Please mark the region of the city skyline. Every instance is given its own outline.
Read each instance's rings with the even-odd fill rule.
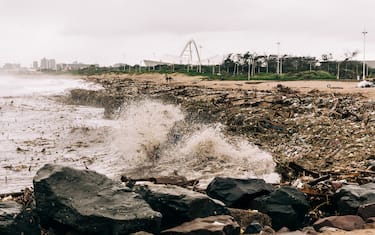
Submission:
[[[375,3],[370,0],[325,1],[321,0],[266,0],[261,2],[251,0],[185,1],[161,0],[119,1],[115,0],[103,1],[78,1],[68,0],[60,3],[44,0],[29,1],[23,0],[2,0],[0,4],[0,25],[2,29],[2,37],[0,41],[0,64],[17,63],[30,67],[36,58],[54,58],[58,61],[81,61],[92,64],[110,65],[121,62],[135,65],[144,59],[160,59],[169,55],[178,56],[187,40],[193,39],[199,44],[202,56],[204,58],[231,53],[255,52],[259,54],[276,54],[279,41],[281,53],[299,56],[313,56],[318,57],[322,54],[332,53],[335,59],[340,59],[347,52],[359,50],[359,55],[354,59],[361,60],[363,51],[362,32],[366,29],[366,59],[371,60],[375,59],[375,25],[370,25],[375,19],[371,9],[375,9]]]

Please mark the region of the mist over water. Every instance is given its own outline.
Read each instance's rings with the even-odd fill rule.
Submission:
[[[29,75],[12,75],[0,74],[0,97],[15,96],[26,96],[35,94],[40,95],[50,95],[63,92],[68,89],[75,88],[81,88],[100,89],[101,87],[97,85],[91,84],[79,79],[73,79],[72,77],[66,76]]]
[[[269,153],[261,150],[256,146],[240,137],[228,136],[224,134],[223,127],[219,124],[206,125],[189,123],[185,121],[183,112],[179,107],[153,100],[142,100],[128,105],[120,117],[120,127],[113,136],[113,142],[122,153],[123,159],[126,163],[124,172],[128,172],[131,176],[144,177],[163,175],[181,175],[191,179],[199,179],[202,185],[206,185],[215,176],[222,176],[246,178],[254,177],[263,178],[268,182],[275,183],[279,181],[279,176],[274,171],[276,165]]]

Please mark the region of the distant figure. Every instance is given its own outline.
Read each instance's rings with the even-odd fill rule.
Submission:
[[[168,76],[168,74],[165,74],[165,79],[168,84],[173,78]]]

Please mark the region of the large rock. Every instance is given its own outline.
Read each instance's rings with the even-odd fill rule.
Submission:
[[[272,220],[272,227],[277,230],[285,226],[292,230],[295,230],[301,227],[304,221],[305,216],[308,211],[309,207],[309,203],[306,199],[304,194],[295,188],[287,186],[278,189],[267,196],[258,197],[254,199],[251,205],[252,209],[256,209],[270,216]]]
[[[251,201],[255,198],[260,196],[267,195],[275,190],[272,185],[267,183],[262,179],[242,179],[230,178],[216,177],[208,186],[206,191],[209,196],[216,199],[222,201],[229,207],[244,209],[248,209]]]
[[[353,215],[347,215],[345,216],[333,216],[320,219],[313,224],[314,229],[318,231],[323,227],[331,227],[349,231],[357,229],[361,229],[364,228],[365,223],[361,217]]]
[[[357,185],[349,185],[345,186],[338,190],[334,196],[336,203],[337,201],[337,206],[338,212],[342,215],[355,215],[361,205],[372,203],[375,203],[375,183],[370,183],[359,186]]]
[[[363,204],[358,208],[357,214],[363,218],[365,220],[369,219],[367,218],[375,217],[375,202],[371,203]]]
[[[192,221],[184,223],[179,226],[166,230],[162,231],[162,235],[178,235],[180,234],[189,235],[240,235],[240,228],[238,224],[234,220],[231,216],[225,215],[218,216],[212,216],[205,218],[198,218]]]
[[[9,201],[7,202],[0,202],[0,234],[5,235],[25,234],[32,235],[40,235],[40,229],[38,225],[38,222],[33,212],[29,210],[27,211],[19,204],[13,201]]]
[[[46,227],[50,226],[55,228],[59,231],[67,231],[73,229],[79,232],[89,234],[128,234],[132,232],[143,231],[151,232],[155,233],[159,232],[161,217],[160,213],[153,211],[145,201],[138,195],[126,188],[122,187],[105,176],[92,171],[84,170],[83,171],[61,166],[47,164],[39,170],[34,178],[34,186],[37,210],[41,220],[41,224]]]
[[[150,205],[155,210],[161,212],[163,217],[162,222],[162,228],[168,228],[173,227],[184,222],[190,221],[196,218],[201,218],[216,215],[229,214],[229,211],[225,207],[225,205],[221,202],[211,198],[206,195],[177,186],[171,185],[161,185],[149,183],[144,185],[135,185],[134,190],[142,196]]]

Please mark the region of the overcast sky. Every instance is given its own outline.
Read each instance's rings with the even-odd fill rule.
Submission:
[[[88,63],[112,64],[118,62],[137,63],[144,58],[156,59],[163,58],[167,55],[179,55],[188,40],[193,39],[201,46],[202,57],[206,58],[231,52],[277,53],[276,42],[280,41],[280,52],[294,55],[319,56],[324,53],[332,53],[337,58],[342,57],[345,52],[359,50],[358,60],[363,58],[363,31],[365,26],[367,31],[366,58],[375,60],[375,0],[369,0],[58,0],[0,0],[0,65],[7,62],[20,63],[25,66],[30,66],[33,60],[39,60],[44,57],[55,58],[57,62],[71,62],[76,60]]]

